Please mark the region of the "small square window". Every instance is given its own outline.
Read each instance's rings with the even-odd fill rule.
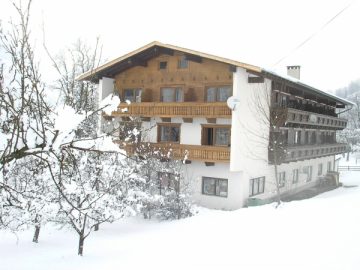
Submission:
[[[167,69],[167,61],[160,61],[159,64],[159,69],[162,70]]]

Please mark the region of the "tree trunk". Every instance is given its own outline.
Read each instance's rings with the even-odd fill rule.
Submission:
[[[38,243],[39,234],[40,232],[40,227],[39,225],[35,225],[35,230],[33,238],[33,240],[31,240],[35,243]]]
[[[98,231],[99,229],[99,224],[96,224],[94,227],[94,231]]]
[[[348,151],[347,154],[346,161],[349,161],[350,151]]]
[[[78,255],[82,256],[83,254],[83,250],[85,238],[83,234],[80,234],[79,237],[78,251]]]
[[[281,204],[280,191],[278,175],[278,162],[277,149],[274,149],[274,165],[275,179],[276,189],[276,193],[277,207]]]

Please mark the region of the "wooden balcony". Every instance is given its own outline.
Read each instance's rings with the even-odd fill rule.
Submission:
[[[335,144],[312,145],[289,145],[286,149],[286,154],[281,158],[283,163],[298,161],[334,155],[345,153],[347,150],[348,145],[341,143],[333,143]],[[274,162],[270,156],[269,156],[270,163]]]
[[[279,115],[282,120],[283,118],[283,125],[290,127],[315,127],[327,129],[341,130],[346,128],[347,123],[347,119],[321,114],[306,111],[290,108],[273,108],[273,112]]]
[[[210,162],[219,162],[226,163],[230,162],[230,147],[218,147],[214,146],[194,145],[175,144],[161,143],[144,143],[139,146],[131,145],[127,145],[123,147],[129,154],[133,154],[137,148],[137,152],[152,152],[159,151],[165,157],[170,157],[174,159],[183,160]],[[118,140],[117,143],[121,144]]]
[[[212,118],[231,118],[231,110],[227,107],[226,102],[210,102],[212,103],[205,102],[199,103],[201,102],[141,102],[139,103],[133,103],[129,104],[123,103],[120,104],[117,111],[113,112],[113,116],[128,116],[151,117],[172,117],[193,118],[197,117]]]

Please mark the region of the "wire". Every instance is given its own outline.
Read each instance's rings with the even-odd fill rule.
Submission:
[[[354,0],[351,2],[346,6],[342,9],[335,15],[331,18],[316,31],[314,32],[302,42],[297,46],[289,53],[283,57],[272,66],[276,66],[285,59],[287,58],[296,51],[308,42],[313,38],[319,33],[332,22],[341,14],[353,4],[356,0]]]

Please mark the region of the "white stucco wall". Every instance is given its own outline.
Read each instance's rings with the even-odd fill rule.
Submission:
[[[103,77],[103,78],[99,80],[99,101],[101,101],[110,94],[112,94],[114,90],[114,79],[110,78]]]
[[[265,93],[270,91],[270,81],[266,79],[265,83],[248,83],[248,74],[245,69],[238,67],[233,77],[233,96],[239,100],[235,110],[232,113],[231,144],[231,152],[230,171],[243,171],[246,173],[251,174],[267,168],[267,152],[269,128],[268,123],[264,122],[265,115],[262,115],[257,107],[258,102],[258,98],[265,99],[261,101],[264,107],[264,112],[268,111],[266,100],[265,100],[269,95]]]
[[[193,161],[192,163],[184,166],[184,176],[188,178],[192,183],[191,187],[192,189],[194,202],[199,205],[214,209],[231,210],[237,209],[243,207],[243,197],[241,196],[241,192],[244,188],[243,189],[242,173],[236,172],[230,172],[229,167],[229,163],[217,163],[213,166],[205,166],[205,162]],[[228,193],[227,197],[214,196],[202,194],[202,177],[210,177],[228,179]]]
[[[98,93],[99,93],[98,97],[99,99],[99,103],[110,94],[112,94],[114,90],[114,79],[110,78],[103,77],[103,78],[99,80],[98,89]],[[104,123],[104,119],[101,114],[99,116],[100,118],[98,122],[98,132],[103,132],[102,128]]]

